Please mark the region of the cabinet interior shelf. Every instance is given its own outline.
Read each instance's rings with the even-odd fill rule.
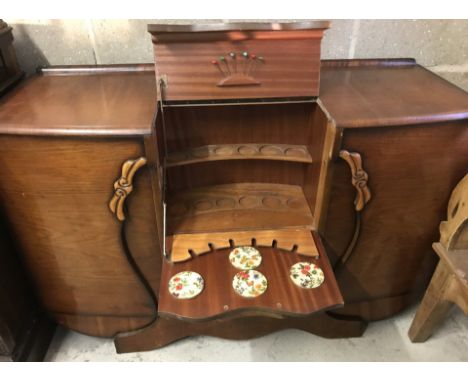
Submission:
[[[166,158],[166,167],[172,167],[209,161],[249,159],[277,160],[282,161],[288,161],[304,163],[312,163],[312,158],[309,151],[306,146],[302,145],[274,144],[260,143],[262,144],[244,143],[239,144],[230,144],[208,145],[169,153]]]
[[[255,230],[295,228],[313,228],[313,217],[301,186],[270,183],[232,183],[197,188],[169,194],[167,201],[167,234],[219,232],[242,230]]]

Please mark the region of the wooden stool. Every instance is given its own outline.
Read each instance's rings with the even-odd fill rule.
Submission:
[[[441,237],[439,242],[433,244],[433,248],[440,258],[439,262],[429,286],[413,321],[408,334],[412,342],[424,342],[433,332],[446,316],[453,304],[458,305],[468,316],[468,175],[466,175],[453,191],[448,206],[448,216],[447,221],[441,223],[440,228]]]

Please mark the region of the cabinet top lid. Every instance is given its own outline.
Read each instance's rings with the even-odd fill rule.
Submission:
[[[320,97],[326,108],[339,127],[346,128],[384,127],[434,123],[468,119],[468,93],[423,67],[410,59],[356,59],[354,60],[331,60],[322,62],[321,79],[321,92]]]
[[[298,22],[246,22],[224,23],[176,24],[148,24],[148,32],[153,33],[168,33],[207,32],[218,32],[241,31],[253,31],[257,30],[270,31],[304,30],[311,29],[326,29],[330,27],[330,22],[326,20],[306,20]]]
[[[138,136],[150,134],[157,100],[153,67],[144,67],[137,65],[113,66],[64,67],[45,70],[42,75],[35,75],[22,82],[12,90],[0,98],[0,134],[74,136]]]

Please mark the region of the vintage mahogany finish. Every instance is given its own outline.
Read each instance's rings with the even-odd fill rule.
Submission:
[[[317,93],[313,83],[318,82],[319,57],[313,54],[319,46],[322,31],[301,24],[295,30],[277,31],[250,30],[238,32],[230,30],[194,33],[166,32],[162,26],[152,29],[156,60],[156,75],[160,98],[158,108],[160,118],[155,124],[163,186],[158,185],[166,210],[163,221],[164,257],[158,301],[158,315],[184,321],[217,321],[222,316],[233,317],[246,312],[256,316],[272,315],[280,319],[290,316],[307,316],[342,304],[341,295],[323,247],[319,251],[312,233],[319,218],[325,186],[320,182],[330,163],[324,152],[332,158],[338,154],[333,149],[334,140],[325,138],[335,131],[333,122],[316,98]],[[259,298],[248,301],[236,295],[231,286],[234,270],[228,261],[226,248],[243,243],[260,247],[265,257],[262,267],[271,283],[268,291]],[[312,292],[296,287],[289,278],[289,268],[304,255],[313,256],[319,252],[321,257],[317,261],[324,264],[326,279],[324,285]],[[191,301],[179,301],[167,292],[168,281],[175,272],[185,269],[199,270],[208,283],[204,292]],[[207,55],[220,54],[219,49],[230,49],[229,55],[221,56],[210,70],[217,76],[224,73],[224,78],[216,81],[210,73],[187,73],[176,62],[189,62],[195,70],[206,65]],[[261,56],[247,52],[256,47],[266,52]],[[192,84],[193,79],[203,82],[198,88]],[[297,52],[307,50],[309,54],[301,57]],[[306,198],[304,186],[312,191]],[[163,336],[156,327],[154,336]],[[303,93],[299,86],[306,87],[308,92]],[[231,102],[232,97],[240,103]]]
[[[129,158],[137,158],[144,155],[144,141],[141,130],[150,134],[153,115],[150,105],[155,103],[154,79],[144,74],[129,73],[123,76],[113,74],[82,76],[36,76],[27,81],[3,99],[0,118],[2,122],[1,151],[2,175],[6,177],[1,186],[1,198],[5,212],[32,277],[42,304],[58,322],[83,332],[97,335],[112,336],[119,332],[138,328],[154,320],[155,304],[126,258],[126,247],[136,252],[135,257],[149,269],[156,269],[145,276],[156,291],[159,286],[160,258],[154,255],[157,242],[154,211],[146,206],[152,202],[151,179],[146,167],[135,175],[132,207],[134,216],[127,219],[125,230],[127,238],[125,247],[121,242],[122,228],[106,205],[114,192],[112,185],[121,173],[121,165]],[[153,100],[135,104],[127,98],[130,94],[143,96]],[[86,96],[86,87],[95,97]],[[143,240],[138,236],[146,232],[148,236]],[[13,110],[4,105],[13,105]]]
[[[211,62],[214,46],[223,46],[223,55],[239,51],[232,48],[244,42],[231,39],[231,31],[152,30],[155,40],[157,81],[151,66],[57,68],[33,77],[0,102],[0,199],[39,295],[50,315],[67,327],[92,335],[115,337],[118,352],[152,349],[190,335],[206,334],[230,338],[249,338],[292,326],[327,337],[360,336],[367,322],[392,316],[416,300],[427,285],[436,261],[430,244],[437,239],[437,224],[443,218],[450,192],[468,169],[468,95],[410,60],[343,60],[322,62],[320,99],[316,99],[318,70],[304,71],[301,83],[294,74],[289,86],[282,78],[291,72],[280,69],[274,86],[265,53],[265,77],[253,77],[263,84],[218,86],[221,74]],[[310,301],[291,291],[291,312],[301,304],[301,317],[290,317],[278,308],[265,311],[256,306],[246,312],[229,312],[216,320],[219,294],[202,308],[179,311],[174,301],[164,301],[167,279],[173,270],[198,264],[210,274],[223,268],[223,248],[192,257],[187,247],[217,234],[245,239],[253,232],[267,231],[260,244],[284,235],[287,229],[312,232],[323,244],[318,261],[331,262],[327,270],[330,287]],[[306,30],[260,30],[255,33],[240,29],[233,36],[248,35],[268,52],[287,52],[277,44],[289,42],[301,59],[318,58],[314,40]],[[303,256],[284,251],[279,248],[264,248],[268,256]],[[188,52],[198,61],[195,65],[177,55]],[[302,157],[286,155],[289,148],[300,149]],[[180,257],[170,258],[174,248],[182,248]],[[341,303],[340,292],[345,305],[332,310],[321,311]],[[270,41],[270,33],[281,33],[281,39]],[[175,62],[176,72],[170,73],[167,62]],[[167,46],[178,45],[171,58]],[[279,66],[287,63],[273,55]],[[310,42],[309,56],[302,50]],[[228,306],[237,306],[231,295]],[[223,44],[213,42],[222,36]]]
[[[154,89],[154,78],[150,78],[147,72],[133,72],[122,74],[118,68],[115,72],[108,68],[108,72],[98,76],[101,71],[91,72],[92,75],[83,75],[79,67],[76,75],[72,72],[66,76],[60,71],[56,76],[52,70],[46,75],[33,76],[20,84],[14,92],[6,95],[9,107],[0,109],[1,125],[0,130],[2,134],[17,135],[78,136],[107,136],[111,137],[130,136],[142,136],[151,134],[151,125],[154,113],[154,104],[156,100],[156,93]],[[147,99],[152,102],[132,102],[136,99]],[[27,104],[22,100],[28,100]]]
[[[312,228],[313,217],[302,190],[299,186],[265,183],[236,183],[232,184],[224,184],[192,189],[184,192],[174,193],[168,197],[168,217],[167,230],[168,234],[179,233],[208,232],[242,230],[250,230],[271,228],[306,227]]]
[[[318,250],[312,235],[310,228],[298,229],[299,228],[283,229],[279,230],[272,230],[268,229],[241,231],[208,232],[204,233],[180,234],[169,236],[169,258],[171,262],[179,262],[189,260],[196,256],[212,252],[218,249],[231,248],[238,246],[270,247],[301,254],[306,256],[319,257]]]
[[[263,257],[261,265],[257,269],[266,276],[269,282],[268,287],[264,294],[255,299],[247,299],[237,295],[231,286],[233,277],[239,270],[231,266],[228,255],[231,250],[227,249],[218,250],[187,262],[179,263],[165,263],[163,269],[161,280],[162,285],[167,285],[171,277],[178,272],[189,269],[205,276],[205,287],[202,293],[192,300],[177,300],[165,289],[160,292],[158,312],[159,316],[181,318],[193,321],[208,320],[228,315],[233,316],[249,313],[258,316],[300,316],[335,307],[343,303],[340,292],[335,282],[333,272],[325,254],[316,259],[285,251],[269,248],[259,247]],[[312,261],[323,270],[325,275],[324,284],[315,289],[307,289],[299,288],[289,280],[289,268],[294,264],[300,261]]]
[[[337,313],[345,315],[356,315],[368,320],[385,318],[401,310],[423,293],[437,261],[430,245],[438,238],[438,222],[444,219],[446,206],[452,190],[465,174],[468,167],[468,97],[467,93],[411,61],[339,60],[323,62],[321,100],[343,131],[342,147],[360,154],[368,176],[372,199],[361,213],[359,238],[354,241],[354,249],[345,264],[336,265],[336,276],[346,303]],[[333,176],[326,226],[322,234],[328,254],[332,260],[342,258],[353,239],[351,234],[356,223],[356,214],[352,207],[354,195],[349,179],[349,170],[344,162],[336,162],[333,166]],[[372,261],[368,256],[371,252],[376,254]]]
[[[256,159],[275,160],[292,161],[304,163],[311,163],[312,159],[310,154],[305,146],[301,145],[263,144],[226,144],[202,146],[177,152],[170,153],[167,158],[167,167],[179,166],[207,161],[240,159]]]
[[[37,300],[34,289],[31,285],[29,276],[25,270],[19,255],[19,250],[15,244],[11,230],[7,223],[3,209],[0,206],[0,361],[42,361],[55,331],[56,325],[48,316]],[[0,95],[5,95],[22,76],[22,72],[17,63],[15,53],[12,44],[11,28],[0,20]]]
[[[324,29],[328,28],[328,22],[319,21],[288,24],[251,23],[243,25],[231,24],[200,27],[165,25],[149,25],[148,29],[153,37],[157,81],[167,85],[164,92],[164,101],[181,101],[248,98],[303,97],[317,96],[319,92],[320,54],[320,44]]]
[[[292,327],[327,338],[357,337],[362,335],[367,324],[360,320],[344,320],[325,313],[318,313],[311,316],[301,317],[290,317],[282,319],[274,317],[244,316],[240,317],[220,319],[213,321],[190,322],[178,320],[171,318],[160,317],[149,326],[133,332],[118,334],[115,340],[116,349],[118,353],[130,352],[135,350],[144,351],[156,349],[183,338],[191,336],[206,335],[229,339],[248,339],[262,336],[277,331],[287,329]]]

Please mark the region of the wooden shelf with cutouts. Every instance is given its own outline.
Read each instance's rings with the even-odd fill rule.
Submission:
[[[238,231],[200,233],[182,234],[176,234],[168,237],[168,253],[171,262],[181,262],[190,260],[198,256],[204,255],[220,249],[242,246],[263,247],[275,248],[307,256],[318,257],[318,252],[317,247],[313,239],[312,230],[301,228],[293,228],[289,229]]]
[[[301,186],[264,183],[236,183],[209,186],[191,189],[169,195],[167,201],[167,235],[186,233],[215,232],[240,230],[242,231],[268,229],[278,229],[291,227],[312,228],[313,217]]]
[[[312,158],[306,146],[302,145],[272,144],[263,143],[265,144],[230,144],[208,145],[169,153],[166,158],[166,167],[171,167],[203,162],[207,161],[230,160],[255,159],[266,160],[288,161],[304,163],[312,163]]]

